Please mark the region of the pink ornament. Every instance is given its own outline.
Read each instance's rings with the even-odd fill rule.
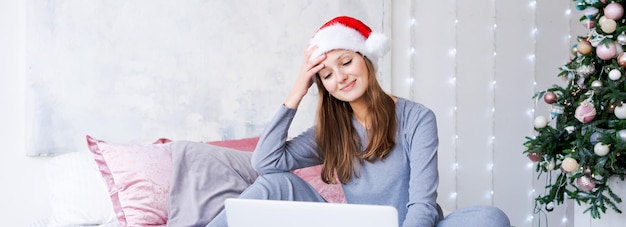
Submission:
[[[588,192],[595,188],[595,183],[592,179],[587,176],[582,176],[576,179],[576,184],[578,188],[584,191]]]
[[[556,97],[555,93],[551,92],[546,92],[543,98],[544,98],[544,101],[548,104],[552,104],[556,102],[557,100],[557,95]]]
[[[596,47],[596,53],[599,58],[604,60],[608,60],[614,58],[616,55],[616,48],[615,44],[611,42],[612,43],[600,44]]]
[[[529,159],[534,162],[538,162],[541,161],[541,155],[537,153],[529,153],[528,156]]]
[[[613,2],[609,4],[604,8],[604,16],[609,19],[618,20],[622,17],[624,13],[624,9],[622,5],[619,3]]]
[[[575,113],[575,118],[579,120],[580,122],[584,123],[588,123],[592,121],[595,117],[596,115],[596,111],[594,106],[590,101],[586,100],[585,100],[576,108]]]

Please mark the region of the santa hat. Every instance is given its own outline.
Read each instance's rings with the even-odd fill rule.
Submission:
[[[310,41],[309,44],[317,46],[317,49],[311,54],[310,59],[312,59],[331,50],[340,49],[350,50],[358,52],[364,55],[374,63],[390,50],[390,41],[384,34],[380,33],[372,32],[371,28],[361,21],[351,17],[345,16],[339,16],[329,21],[319,28],[319,29]]]

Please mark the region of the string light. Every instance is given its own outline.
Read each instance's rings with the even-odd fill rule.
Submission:
[[[528,60],[533,67],[532,76],[533,77],[532,90],[533,94],[538,91],[537,74],[536,54],[537,46],[537,38],[541,31],[536,27],[537,17],[537,9],[536,11],[537,1],[531,0],[529,3],[529,7],[533,12],[533,23],[535,27],[531,29],[530,34],[533,42],[531,52],[528,56]],[[536,180],[538,176],[534,171],[536,163],[529,161],[527,165],[527,171],[531,171],[532,178],[531,179],[531,188],[527,195],[533,199],[529,200],[534,202],[537,195],[535,188],[544,188],[542,182]],[[527,216],[526,222],[532,223],[532,225],[542,224],[542,217],[535,218],[535,215],[543,215],[547,219],[544,221],[548,222],[546,213],[542,211],[543,207],[533,207],[532,212],[534,212]],[[533,108],[526,112],[530,122],[532,122],[537,115],[536,109],[538,108],[538,103],[535,101]],[[568,30],[563,42],[569,44],[571,37],[571,30],[570,23],[568,23]],[[571,20],[571,10],[569,7],[564,10],[564,15],[568,22]],[[567,226],[568,222],[568,218],[565,216],[561,218],[561,225]],[[541,212],[544,214],[534,213],[536,212]]]
[[[495,0],[492,0],[492,12],[493,24],[492,33],[493,43],[492,50],[493,48],[492,67],[493,67],[492,71],[491,94],[492,98],[491,99],[492,102],[491,107],[491,117],[492,121],[491,130],[491,136],[489,136],[490,141],[489,145],[491,154],[490,160],[491,159],[489,166],[488,171],[491,177],[491,182],[490,189],[488,193],[487,198],[490,202],[491,205],[494,205],[493,197],[494,193],[493,189],[494,183],[494,163],[493,165],[495,154],[495,139],[496,125],[495,121],[496,117],[496,98],[495,94],[496,86],[496,73],[497,41],[497,15],[497,4]]]
[[[530,53],[528,59],[533,68],[532,72],[533,82],[532,91],[533,93],[537,91],[536,65],[535,56],[536,52],[537,38],[539,31],[536,25],[537,19],[536,21],[537,13],[536,8],[537,2],[533,0],[529,1],[529,7],[532,12],[533,18],[533,25],[536,26],[531,29],[530,34],[532,42],[532,48]],[[529,191],[529,195],[532,199],[528,201],[533,201],[536,195],[536,192],[534,188],[535,182],[533,179],[535,178],[534,169],[534,162],[528,161],[526,170],[531,173],[528,175],[534,176],[530,179],[531,181],[531,187]],[[532,122],[535,117],[535,110],[537,107],[535,102],[534,106],[529,112],[529,121]],[[526,220],[526,222],[534,223],[534,214],[535,210],[534,206],[530,211],[531,212]],[[533,205],[531,202],[531,208]]]
[[[455,138],[453,146],[454,156],[454,185],[454,190],[452,199],[454,200],[454,209],[458,208],[458,201],[457,197],[458,185],[458,171],[459,167],[458,160],[458,143],[459,139],[458,130],[458,112],[457,114],[458,109],[457,105],[458,101],[457,84],[456,84],[458,72],[458,68],[457,64],[458,60],[457,50],[458,44],[458,33],[457,35],[459,19],[458,18],[458,0],[453,0],[455,5],[454,20],[454,43],[452,48],[452,59],[454,71],[453,72],[452,79],[454,82],[453,86],[454,96],[453,110],[454,118],[453,116],[454,124],[453,122],[454,128]]]
[[[450,53],[450,55],[454,57],[455,55],[456,57],[456,50],[457,52],[456,48],[452,48],[454,49],[451,49],[449,53]]]
[[[501,193],[494,183],[494,175],[495,171],[499,170],[495,165],[501,166],[501,164],[495,162],[497,142],[495,134],[501,129],[496,127],[496,113],[501,118],[500,114],[503,110],[497,110],[498,106],[495,103],[503,103],[499,106],[505,106],[506,100],[496,100],[505,96],[496,97],[498,85],[508,85],[502,81],[497,81],[505,79],[505,74],[496,74],[500,69],[496,70],[496,63],[500,60],[498,56],[505,56],[511,52],[505,50],[506,46],[500,46],[497,41],[506,38],[503,33],[499,33],[498,28],[503,29],[509,29],[510,24],[498,24],[498,7],[506,3],[496,4],[496,0],[492,0],[490,12],[492,17],[482,26],[483,32],[492,32],[487,34],[488,39],[493,37],[493,46],[492,53],[486,53],[481,57],[487,64],[492,63],[493,69],[489,68],[491,74],[486,75],[488,78],[483,77],[480,85],[483,89],[487,87],[486,93],[487,97],[485,108],[481,114],[486,115],[491,118],[485,125],[487,128],[484,134],[478,135],[480,142],[487,143],[486,149],[481,153],[483,162],[480,165],[480,171],[487,171],[479,174],[485,174],[490,177],[491,182],[486,179],[481,181],[484,185],[482,189],[477,193],[486,197],[480,201],[489,201],[493,206],[495,196],[500,196]],[[452,143],[450,149],[452,157],[445,157],[453,159],[452,164],[445,164],[444,167],[453,174],[454,178],[450,186],[446,188],[445,198],[450,206],[445,208],[457,209],[460,202],[465,201],[459,198],[464,198],[469,195],[463,191],[457,191],[464,186],[458,183],[464,181],[461,178],[463,171],[469,171],[470,163],[465,164],[464,160],[458,160],[463,157],[462,139],[467,139],[464,134],[460,134],[462,125],[459,124],[460,116],[459,108],[464,111],[464,106],[458,103],[462,98],[460,92],[464,91],[458,84],[458,76],[462,74],[459,67],[464,65],[459,63],[460,57],[470,53],[458,51],[468,51],[465,49],[456,49],[463,43],[462,36],[459,32],[464,30],[460,25],[464,25],[465,21],[459,21],[465,18],[459,18],[461,12],[463,12],[461,1],[457,0],[452,0],[451,4],[455,6],[452,18],[446,18],[447,21],[454,24],[452,30],[446,33],[453,36],[449,47],[442,49],[448,53],[442,53],[452,65],[448,65],[452,71],[446,75],[447,79],[445,86],[452,91],[451,96],[452,105],[445,110],[446,114],[452,115],[449,123],[451,127],[451,136],[446,137],[448,143]],[[417,42],[420,41],[418,31],[424,30],[424,27],[427,21],[422,22],[420,17],[414,17],[419,2],[415,1],[411,1],[409,7],[412,16],[402,18],[410,29],[410,36],[404,38],[410,40],[410,44],[402,47],[409,59],[406,80],[406,85],[410,88],[407,92],[409,97],[414,98],[419,94],[415,87],[419,86],[417,74],[420,63],[418,59],[424,50]],[[537,16],[539,15],[536,9],[538,1],[530,0],[522,5],[527,5],[528,15],[532,15],[532,21],[529,27],[524,27],[526,35],[522,34],[522,38],[529,38],[531,47],[522,54],[518,56],[522,64],[527,64],[531,67],[528,82],[533,84],[530,88],[526,88],[529,94],[534,94],[538,87],[538,81],[542,81],[537,74],[537,57],[543,56],[536,56],[538,45],[537,41],[540,35],[545,35],[546,32],[539,29],[537,25]],[[536,180],[537,175],[532,174],[536,163],[529,161],[524,171],[530,176],[531,183],[525,185],[529,197],[535,197],[537,192],[541,192],[540,185],[542,182]],[[531,222],[537,222],[539,218],[535,218],[532,208],[517,215],[518,221],[523,221],[525,217],[528,222],[523,225],[530,225]],[[535,115],[539,113],[536,110],[537,106],[531,104],[532,108],[523,109],[531,126]],[[519,164],[523,168],[526,163],[522,160]],[[560,218],[552,220],[558,222]],[[533,199],[529,199],[528,202],[533,202]],[[532,135],[532,130],[528,133]],[[533,207],[531,205],[524,207]],[[565,15],[569,15],[568,11]]]
[[[493,190],[491,190],[487,192],[484,197],[486,198],[484,199],[491,200],[491,198],[493,195]]]
[[[408,77],[406,80],[407,84],[409,84],[409,86],[412,86],[414,82],[414,78],[412,77]]]
[[[535,194],[535,189],[531,189],[528,193],[528,197],[531,198],[533,198],[534,200]]]
[[[409,72],[411,79],[411,84],[409,84],[409,97],[415,97],[413,83],[415,75],[416,77],[415,67],[416,69],[415,62],[415,53],[417,52],[416,47],[412,46],[416,44],[416,33],[418,21],[417,20],[413,15],[416,15],[413,13],[411,13],[411,18],[409,22],[411,28],[409,33],[410,33],[409,39],[411,47],[409,50],[410,57],[409,58]],[[411,0],[409,9],[412,11],[415,7],[415,3]]]

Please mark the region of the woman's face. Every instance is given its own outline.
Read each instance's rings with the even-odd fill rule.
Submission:
[[[368,78],[369,74],[368,69],[363,56],[355,52],[347,50],[333,50],[326,53],[326,58],[322,63],[325,67],[318,72],[321,81],[324,86],[332,96],[342,101],[349,102],[357,101],[365,92],[369,84]]]

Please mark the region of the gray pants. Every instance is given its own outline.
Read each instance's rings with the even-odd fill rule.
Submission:
[[[324,198],[309,184],[296,175],[289,172],[275,173],[262,175],[257,178],[254,184],[249,187],[241,194],[240,198],[253,199],[285,200],[294,201],[326,202]],[[506,227],[510,226],[509,220],[505,213],[497,208],[489,206],[474,206],[456,210],[440,220],[435,227],[451,227],[470,226],[493,227]],[[226,215],[224,209],[205,227],[227,227]]]

